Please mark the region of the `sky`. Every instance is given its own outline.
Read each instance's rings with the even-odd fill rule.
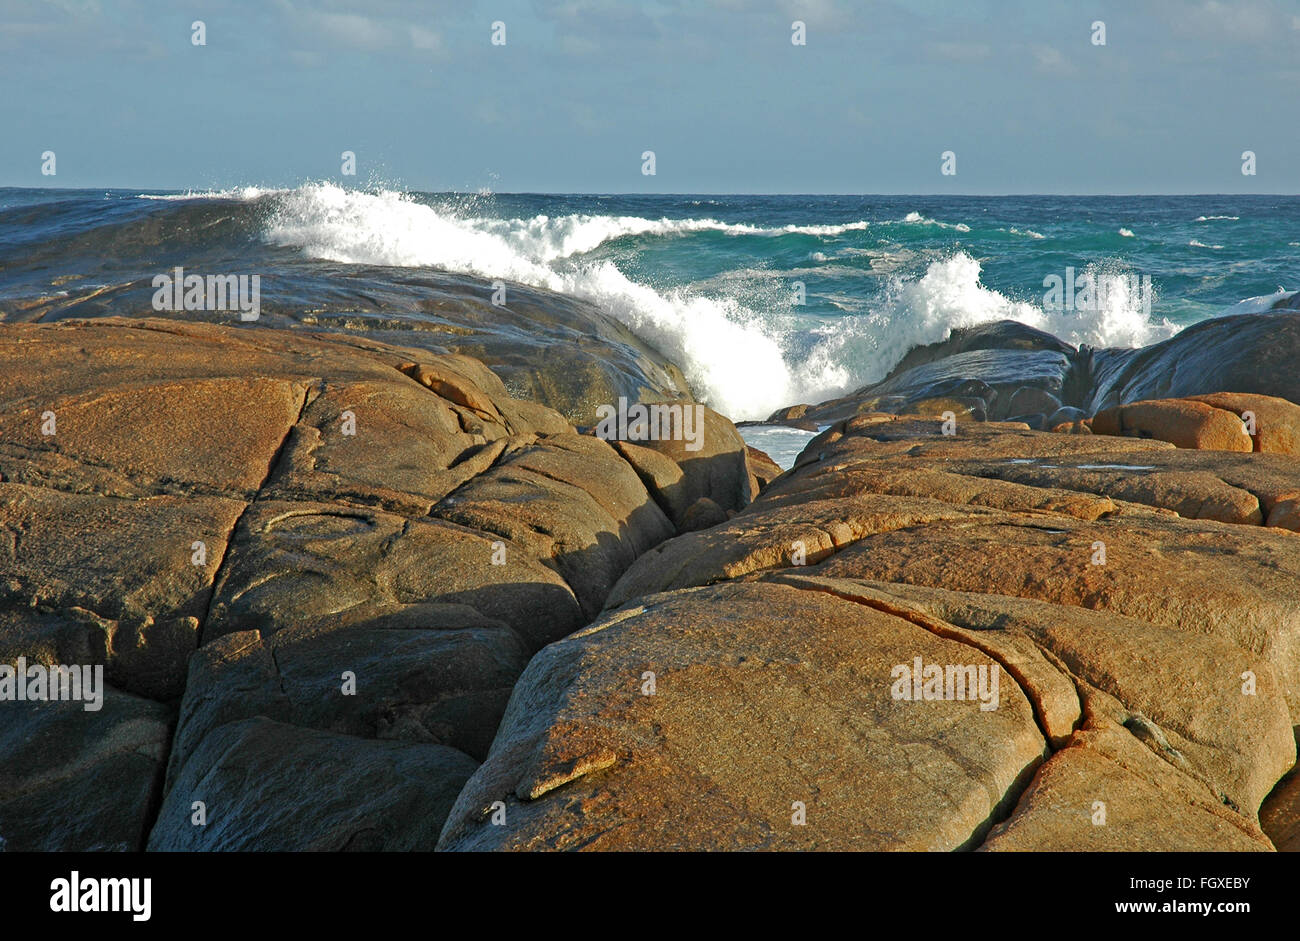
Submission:
[[[292,185],[310,180],[433,191],[652,193],[764,193],[977,194],[1034,193],[1300,193],[1300,0],[590,0],[186,0],[0,0],[0,186],[189,189]],[[342,175],[343,151],[356,154],[356,176]],[[806,45],[792,44],[794,21],[805,24]],[[1242,175],[1245,151],[1254,152],[1256,175]],[[55,176],[41,174],[46,151],[55,153]],[[643,152],[655,154],[655,175],[643,174]],[[194,21],[203,21],[206,45],[194,45]],[[504,46],[491,43],[497,22],[505,23]],[[1106,45],[1094,44],[1096,21],[1104,22]]]

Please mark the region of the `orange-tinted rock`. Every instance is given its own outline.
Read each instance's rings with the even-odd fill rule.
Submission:
[[[1216,393],[1211,395],[1195,396],[1191,398],[1217,408],[1231,412],[1244,419],[1248,414],[1253,416],[1254,434],[1254,451],[1300,455],[1300,406],[1282,398],[1262,395],[1234,393]]]
[[[1181,448],[1236,451],[1252,451],[1253,446],[1240,418],[1232,413],[1192,399],[1148,400],[1100,411],[1090,422],[1093,435],[1110,435],[1156,439],[1170,442]]]
[[[781,468],[767,453],[746,445],[746,458],[750,476],[752,497],[757,497],[769,484],[783,473]]]
[[[645,606],[613,614],[538,654],[517,684],[490,755],[463,790],[438,843],[442,850],[516,849],[657,850],[940,850],[974,847],[1010,804],[1047,750],[1030,705],[1016,684],[987,653],[902,618],[820,592],[772,584],[730,584],[654,597]],[[967,665],[984,676],[984,694],[997,676],[997,697],[907,701],[894,697],[897,665],[913,665],[918,656],[926,664]],[[505,803],[505,825],[492,825],[491,806]]]
[[[1280,500],[1273,504],[1265,524],[1267,526],[1296,532],[1300,532],[1300,495]]]
[[[634,467],[608,443],[578,435],[559,413],[509,397],[501,380],[472,358],[388,346],[362,337],[169,321],[104,319],[87,323],[0,325],[0,662],[102,664],[112,691],[180,701],[184,723],[153,845],[192,848],[368,848],[430,846],[450,801],[487,748],[514,679],[534,650],[582,626],[603,604],[609,588],[637,555],[676,532]],[[0,830],[25,846],[28,832],[60,834],[52,849],[141,848],[143,810],[157,806],[163,749],[137,760],[103,751],[106,779],[123,795],[122,813],[39,770],[7,777],[0,817],[21,811],[32,819]],[[714,414],[704,431],[717,447],[689,457],[690,475],[660,454],[707,501],[714,486],[735,506],[750,497],[743,444],[728,421]],[[20,759],[10,746],[42,726],[90,739],[41,703],[27,716],[0,700],[0,728],[16,721],[19,737],[0,745],[0,769]],[[241,827],[209,829],[205,843],[187,822],[192,800],[210,798],[246,816]],[[334,785],[351,774],[354,787],[394,792],[345,819],[358,796]],[[311,797],[293,783],[328,765],[331,791]],[[62,740],[48,745],[91,767],[99,759]],[[376,837],[369,822],[387,815],[393,839]],[[165,747],[174,705],[158,706]],[[406,772],[428,774],[424,784],[398,781]],[[425,843],[400,835],[403,828],[426,833]]]

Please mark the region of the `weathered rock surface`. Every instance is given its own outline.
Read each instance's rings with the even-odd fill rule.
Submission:
[[[1137,493],[1148,505],[1109,494],[1085,475],[1146,463],[1151,478],[1178,474],[1179,460],[1193,459],[1223,488],[1255,474],[1281,493],[1300,473],[1275,455],[1180,451],[1162,441],[1041,434],[1017,426],[967,422],[945,436],[940,422],[867,415],[836,424],[812,442],[791,471],[725,524],[676,538],[642,555],[613,588],[604,620],[542,651],[521,677],[488,757],[461,795],[439,842],[442,848],[692,848],[982,846],[988,849],[1270,849],[1259,807],[1297,760],[1293,727],[1300,723],[1300,556],[1291,533],[1269,531],[1256,518],[1225,522],[1179,516],[1159,485]],[[911,792],[899,777],[933,782],[923,756],[940,734],[926,723],[962,701],[911,703],[890,699],[879,678],[911,658],[898,643],[899,631],[924,662],[999,664],[1003,681],[1001,710],[1022,702],[1035,731],[1009,766],[989,780],[989,764],[962,762],[944,777],[945,800],[962,808],[966,788],[986,792],[977,812],[944,811],[961,829],[938,840],[894,800],[904,792],[918,818],[934,819],[931,794]],[[943,720],[948,755],[991,754],[978,722]],[[804,825],[790,823],[798,781],[817,796]],[[837,783],[848,777],[881,783],[867,806]],[[505,825],[493,825],[486,810],[499,800],[507,807]],[[1035,476],[998,480],[994,467]],[[653,673],[653,696],[641,687]]]
[[[0,714],[0,830],[8,851],[127,851],[139,849],[147,835],[160,794],[174,711],[165,706],[109,688],[105,690],[101,710],[87,711],[83,702],[1,702]]]
[[[101,718],[51,703],[0,704],[19,720],[0,748],[1,766],[43,725],[68,742],[68,765],[98,768],[124,796],[120,805],[80,790],[51,770],[15,778],[0,830],[14,849],[45,831],[59,848],[141,847],[151,825],[153,848],[430,848],[456,793],[486,753],[515,680],[534,651],[580,628],[602,609],[609,589],[638,555],[677,532],[631,462],[607,442],[582,436],[556,411],[510,397],[498,376],[470,357],[386,346],[363,337],[152,320],[105,319],[84,323],[6,325],[0,332],[0,650],[5,662],[102,664],[115,691]],[[657,452],[703,499],[749,500],[744,447],[725,418],[710,418],[715,447],[684,466]],[[189,808],[196,799],[207,804],[208,828],[191,825]],[[165,810],[153,823],[167,764]],[[119,718],[126,702],[146,712]]]
[[[1170,510],[1188,519],[1205,519],[1248,525],[1263,525],[1300,532],[1286,514],[1297,493],[1297,467],[1291,458],[1279,455],[1150,450],[1132,451],[1116,450],[1074,460],[1032,457],[1011,461],[964,460],[951,468],[954,472],[1042,487],[1058,487]]]
[[[447,746],[352,738],[278,723],[260,716],[211,729],[172,784],[147,845],[153,851],[404,851],[431,849],[450,806],[475,767],[475,761]],[[194,801],[202,801],[206,823],[194,824]]]
[[[760,451],[753,456],[731,420],[698,403],[686,403],[681,407],[693,410],[696,416],[686,425],[674,422],[672,429],[690,429],[695,440],[687,440],[685,434],[650,439],[644,429],[638,437],[629,432],[629,440],[611,440],[624,458],[636,468],[643,482],[675,525],[681,526],[685,513],[701,498],[709,499],[726,511],[736,511],[747,505],[760,490],[760,473],[770,479],[780,473],[780,469]]]
[[[1047,751],[1030,706],[1013,682],[1001,686],[999,708],[981,712],[978,702],[901,702],[890,697],[891,667],[921,657],[930,662],[995,666],[988,656],[901,619],[821,593],[772,584],[734,584],[654,596],[549,647],[533,660],[516,688],[491,753],[459,797],[438,845],[443,849],[954,849],[976,845]],[[493,825],[489,808],[498,800],[505,803],[505,824]],[[642,693],[653,672],[654,694]]]
[[[1269,851],[1273,845],[1253,822],[1215,802],[1212,794],[1159,758],[1120,724],[1108,723],[1082,731],[1042,766],[1011,819],[996,827],[981,849],[989,851],[1068,851],[1232,852]]]
[[[680,441],[600,441],[546,407],[512,398],[499,378],[471,357],[387,346],[364,337],[141,320],[0,327],[0,662],[104,664],[110,686],[102,713],[71,703],[0,703],[0,828],[9,848],[209,850],[721,849],[1262,850],[1295,846],[1295,733],[1300,724],[1300,535],[1297,406],[1248,391],[1130,404],[1086,421],[1070,411],[1096,361],[1028,328],[984,327],[913,353],[870,397],[788,412],[792,421],[830,422],[784,475],[718,414],[706,411],[701,450]],[[1031,431],[1062,415],[1076,435]],[[909,675],[923,667],[938,668],[937,687]],[[1013,359],[1023,382],[998,378]]]

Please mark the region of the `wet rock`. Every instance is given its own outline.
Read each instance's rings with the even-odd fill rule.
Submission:
[[[1055,430],[1063,424],[1071,424],[1082,421],[1089,417],[1087,413],[1080,409],[1068,406],[1063,406],[1045,418],[1045,430]]]
[[[1091,381],[1084,408],[1093,413],[1125,403],[1229,392],[1279,397],[1292,402],[1300,401],[1300,373],[1293,367],[1300,353],[1300,312],[1281,309],[1273,313],[1218,316],[1187,327],[1168,340],[1137,350],[1094,350],[1086,369]]]
[[[1014,392],[1007,403],[1005,411],[1007,416],[1040,414],[1044,416],[1054,413],[1061,408],[1061,403],[1057,397],[1042,389],[1029,386],[1024,386]]]
[[[1004,321],[955,330],[945,341],[912,349],[883,380],[856,390],[852,395],[807,408],[800,416],[823,422],[837,421],[865,411],[937,416],[947,409],[977,420],[1002,420],[1011,416],[1055,411],[1064,399],[1073,403],[1078,394],[1074,372],[1075,348],[1039,330],[1011,321]]]
[[[263,284],[258,325],[244,326],[240,333],[254,333],[269,327],[268,336],[281,337],[285,331],[334,333],[344,340],[391,344],[430,359],[455,354],[481,361],[501,376],[514,397],[537,402],[554,409],[576,424],[592,423],[597,405],[625,397],[631,400],[690,397],[689,384],[677,366],[596,305],[584,300],[521,283],[504,282],[504,304],[494,303],[499,283],[471,275],[423,269],[406,269],[396,282],[391,268],[345,267],[312,281],[309,292],[285,295],[281,279],[269,278]],[[229,312],[182,311],[171,315],[153,310],[152,274],[106,292],[100,285],[56,293],[6,313],[7,319],[52,322],[66,318],[171,317],[184,330],[201,320],[228,325],[233,318]],[[184,244],[189,235],[184,227],[167,238],[167,244]],[[175,263],[192,264],[183,255]]]

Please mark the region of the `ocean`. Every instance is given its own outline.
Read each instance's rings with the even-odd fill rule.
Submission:
[[[953,327],[1009,318],[1042,328],[1073,344],[1133,347],[1158,341],[1195,322],[1229,312],[1265,309],[1281,290],[1300,286],[1300,196],[752,196],[431,194],[314,183],[290,189],[247,188],[202,193],[126,190],[0,189],[0,320],[26,320],[150,313],[140,282],[175,267],[262,276],[262,304],[292,316],[319,311],[324,299],[364,315],[421,316],[421,292],[433,291],[412,269],[455,272],[541,287],[591,301],[682,368],[698,398],[737,421],[761,419],[784,405],[825,401],[883,377],[911,346],[943,339]],[[1091,278],[1100,301],[1087,309],[1061,308],[1046,299],[1051,277]],[[339,296],[337,277],[365,270],[364,286]]]

